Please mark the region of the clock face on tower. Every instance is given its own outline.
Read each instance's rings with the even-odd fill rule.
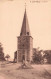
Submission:
[[[28,37],[20,37],[18,40],[18,48],[21,49],[28,49],[29,47],[29,41]]]

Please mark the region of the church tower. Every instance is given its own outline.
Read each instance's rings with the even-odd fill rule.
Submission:
[[[33,39],[30,33],[30,31],[27,17],[26,10],[25,8],[25,13],[24,14],[22,26],[21,30],[20,35],[18,38],[18,43],[17,47],[18,45],[17,50],[17,62],[22,62],[24,59],[24,61],[28,61],[28,62],[32,61],[33,48]]]

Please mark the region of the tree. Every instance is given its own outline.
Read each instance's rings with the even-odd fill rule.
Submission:
[[[37,49],[36,47],[33,51],[33,62],[37,64],[43,63],[42,62],[43,58],[41,54],[41,50],[37,50]]]
[[[47,59],[47,63],[50,64],[51,64],[51,50],[46,50],[45,49],[44,54],[45,52],[44,59]]]
[[[0,42],[0,59],[1,61],[5,60],[3,50],[2,44]]]
[[[7,60],[7,62],[10,57],[8,54],[7,54],[5,57]]]

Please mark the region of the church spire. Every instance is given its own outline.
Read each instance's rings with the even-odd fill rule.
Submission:
[[[25,11],[23,21],[21,31],[20,36],[31,36],[30,33],[28,21],[26,12],[26,8],[25,6]]]

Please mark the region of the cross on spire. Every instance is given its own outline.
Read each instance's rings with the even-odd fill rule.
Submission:
[[[27,6],[25,1],[25,8],[26,10],[26,6]]]

